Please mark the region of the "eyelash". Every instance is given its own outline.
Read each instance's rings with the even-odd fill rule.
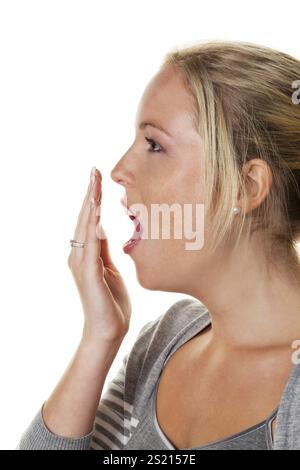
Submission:
[[[160,144],[155,141],[152,139],[145,137],[145,140],[150,144],[155,144],[159,145],[159,146],[161,150],[158,150],[148,149],[149,152],[154,153],[160,153],[164,150],[163,149]]]

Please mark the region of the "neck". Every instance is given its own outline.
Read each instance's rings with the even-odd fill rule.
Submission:
[[[212,344],[229,350],[236,349],[285,348],[290,346],[295,339],[300,339],[300,269],[295,273],[291,273],[277,265],[271,270],[269,265],[258,255],[257,246],[247,252],[242,246],[228,257],[218,255],[218,263],[209,262],[211,268],[203,270],[192,278],[197,280],[197,285],[191,284],[188,293],[199,300],[206,306],[210,313],[212,321]]]

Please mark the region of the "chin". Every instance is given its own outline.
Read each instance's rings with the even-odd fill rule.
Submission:
[[[136,271],[137,279],[140,285],[144,288],[148,290],[162,290],[162,283],[159,278],[150,266],[148,268],[146,267],[141,268],[136,266]]]
[[[144,288],[148,290],[159,291],[172,292],[177,290],[174,290],[174,286],[176,282],[172,283],[172,279],[170,277],[170,273],[162,271],[164,270],[153,269],[153,267],[149,265],[148,267],[142,266],[144,267],[136,266],[136,273],[137,279],[140,285]]]
[[[166,244],[158,244],[156,240],[152,241],[148,239],[147,243],[141,243],[141,245],[136,247],[132,252],[132,257],[135,264],[137,279],[141,286],[148,290],[173,291],[178,279],[172,279],[172,275],[177,275],[174,271],[174,264],[170,264],[170,260],[174,259],[175,253],[167,248]]]

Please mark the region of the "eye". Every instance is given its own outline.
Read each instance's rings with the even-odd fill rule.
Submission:
[[[145,137],[145,140],[151,145],[155,144],[154,145],[154,148],[156,144],[157,145],[159,146],[161,150],[154,150],[153,147],[147,151],[154,153],[159,153],[163,151],[162,147],[157,142],[152,139]]]

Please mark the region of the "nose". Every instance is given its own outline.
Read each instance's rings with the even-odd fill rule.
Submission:
[[[117,163],[111,171],[110,176],[114,182],[118,183],[126,187],[127,186],[131,184],[133,177],[132,173],[126,168],[125,163],[125,156],[123,156]]]

